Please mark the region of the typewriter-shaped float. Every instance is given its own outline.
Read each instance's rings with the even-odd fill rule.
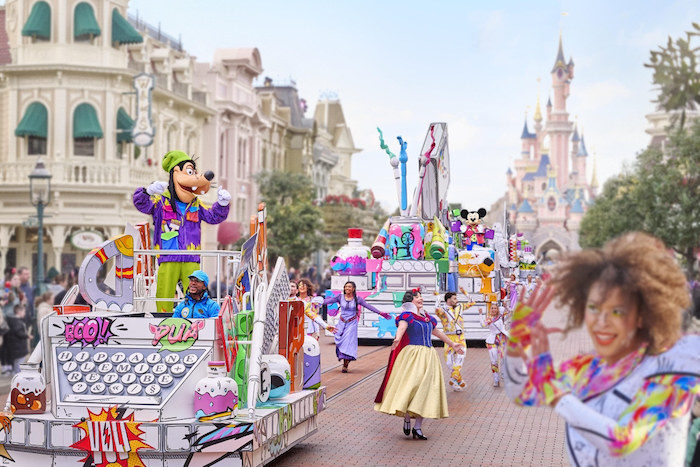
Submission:
[[[279,259],[269,281],[266,269],[265,210],[262,204],[255,222],[251,221],[251,237],[240,251],[198,251],[203,263],[215,264],[217,284],[236,282],[234,296],[214,297],[222,306],[218,318],[192,319],[154,317],[157,251],[149,249],[148,223],[128,228],[126,234],[106,241],[87,256],[80,269],[79,283],[41,324],[41,341],[15,381],[4,412],[0,416],[0,463],[4,465],[129,467],[138,466],[255,466],[265,464],[317,430],[317,416],[325,405],[325,388],[320,386],[320,359],[317,344],[304,334],[301,302],[288,302],[290,287],[283,259]],[[113,262],[113,293],[97,282],[99,269]],[[89,305],[73,304],[80,293]]]
[[[326,292],[327,296],[339,294],[348,280],[355,283],[358,295],[379,309],[392,315],[392,319],[385,319],[376,314],[363,311],[359,314],[358,337],[366,339],[394,339],[396,332],[395,317],[400,307],[405,290],[420,289],[426,301],[426,310],[433,315],[434,309],[430,304],[433,294],[437,300],[448,291],[457,293],[460,303],[474,303],[463,314],[465,339],[484,339],[490,331],[481,327],[479,320],[479,308],[484,312],[491,302],[501,302],[504,293],[501,289],[511,274],[522,275],[519,259],[527,245],[516,234],[508,238],[502,223],[496,223],[489,229],[483,224],[486,210],[450,209],[446,198],[450,182],[450,165],[447,123],[431,123],[419,155],[418,182],[409,205],[406,175],[407,144],[399,135],[400,155],[394,155],[386,144],[379,128],[381,148],[389,155],[396,185],[400,215],[388,218],[371,247],[362,245],[362,229],[349,229],[348,244],[340,249],[331,261],[331,290]],[[530,254],[527,259],[533,262],[526,267],[535,267],[534,257]],[[331,308],[328,315],[333,316],[338,312]]]

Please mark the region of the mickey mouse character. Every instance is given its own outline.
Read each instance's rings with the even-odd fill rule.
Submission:
[[[467,248],[467,250],[471,250],[474,244],[484,246],[484,238],[485,230],[482,221],[487,213],[486,209],[482,208],[476,211],[469,211],[464,209],[460,212],[460,216],[462,219],[462,228],[461,228]]]
[[[197,173],[195,160],[182,151],[175,150],[167,153],[164,157],[161,167],[170,174],[168,182],[158,181],[154,182],[146,188],[138,188],[133,195],[134,206],[141,212],[153,216],[155,249],[170,250],[201,250],[201,223],[218,224],[227,219],[231,194],[220,186],[217,193],[218,201],[210,208],[203,205],[196,196],[206,194],[210,188],[214,173],[209,171],[203,174]],[[159,312],[171,312],[177,283],[179,279],[186,291],[189,284],[189,276],[200,268],[200,256],[194,255],[160,255],[158,272],[156,297],[169,300],[156,303]]]

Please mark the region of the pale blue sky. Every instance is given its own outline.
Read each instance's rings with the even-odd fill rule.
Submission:
[[[590,155],[596,148],[600,182],[617,172],[649,143],[645,115],[653,110],[651,72],[643,66],[650,53],[670,35],[675,38],[691,28],[691,21],[700,21],[700,3],[695,0],[657,1],[552,1],[528,2],[406,1],[235,1],[131,0],[128,10],[173,36],[181,35],[186,49],[200,61],[210,61],[216,48],[258,47],[266,75],[278,81],[294,78],[300,93],[310,103],[309,117],[321,91],[337,91],[356,145],[364,150],[353,158],[353,176],[362,188],[372,188],[385,207],[393,210],[397,204],[389,159],[379,148],[375,126],[381,127],[394,152],[398,152],[397,134],[409,142],[409,167],[413,167],[430,121],[447,121],[449,126],[452,168],[450,200],[471,208],[488,207],[505,192],[505,172],[510,162],[519,155],[524,112],[529,105],[530,126],[537,95],[537,78],[542,77],[542,111],[546,102],[561,24],[566,58],[573,56],[576,67],[567,109],[583,125]],[[409,170],[412,180],[408,187],[415,186],[416,170]]]

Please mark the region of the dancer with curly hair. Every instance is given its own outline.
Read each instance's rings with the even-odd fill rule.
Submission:
[[[550,406],[566,421],[567,449],[572,465],[641,466],[682,466],[690,418],[690,407],[700,388],[700,336],[692,335],[681,337],[681,316],[689,301],[684,274],[660,240],[643,233],[630,233],[609,242],[601,249],[587,250],[570,255],[559,264],[548,286],[536,289],[527,301],[517,305],[506,356],[505,375],[507,394],[517,404],[523,406]],[[585,327],[593,342],[594,351],[554,365],[549,349],[548,331],[540,320],[552,299],[569,308],[568,329]]]

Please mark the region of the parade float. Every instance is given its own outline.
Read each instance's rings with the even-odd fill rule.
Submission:
[[[446,198],[450,180],[450,166],[447,123],[430,123],[420,154],[418,168],[418,183],[409,205],[406,175],[407,144],[399,135],[400,156],[393,154],[384,142],[383,135],[379,128],[381,148],[389,155],[395,181],[400,215],[388,218],[373,244],[368,246],[362,244],[362,230],[349,228],[348,244],[341,248],[331,260],[331,290],[326,292],[327,296],[341,293],[345,282],[355,282],[357,294],[379,309],[392,315],[392,319],[385,319],[374,313],[359,312],[358,337],[366,339],[394,339],[396,332],[395,317],[400,307],[403,295],[407,290],[420,289],[423,295],[426,309],[431,314],[446,291],[457,292],[460,303],[474,303],[464,314],[466,339],[484,339],[489,331],[480,327],[479,310],[485,312],[489,303],[502,300],[502,274],[506,277],[518,267],[517,238],[515,244],[507,240],[500,223],[488,228],[482,223],[487,210],[450,209]],[[329,307],[329,319],[332,323],[337,310]]]
[[[317,416],[325,407],[325,388],[320,385],[320,360],[318,343],[304,334],[301,302],[288,301],[290,286],[283,259],[279,259],[269,279],[266,263],[265,210],[261,204],[259,216],[251,222],[251,236],[240,251],[196,251],[203,267],[215,271],[216,283],[236,282],[235,296],[214,297],[221,307],[217,318],[193,319],[166,317],[155,313],[159,250],[150,249],[149,223],[127,228],[125,234],[104,242],[86,257],[80,269],[79,283],[40,325],[41,342],[14,380],[5,410],[0,416],[0,464],[24,466],[169,466],[259,466],[268,462],[317,431]],[[98,270],[111,263],[112,293],[98,282]],[[192,255],[193,251],[172,251],[168,254]],[[80,294],[89,305],[74,304]]]

